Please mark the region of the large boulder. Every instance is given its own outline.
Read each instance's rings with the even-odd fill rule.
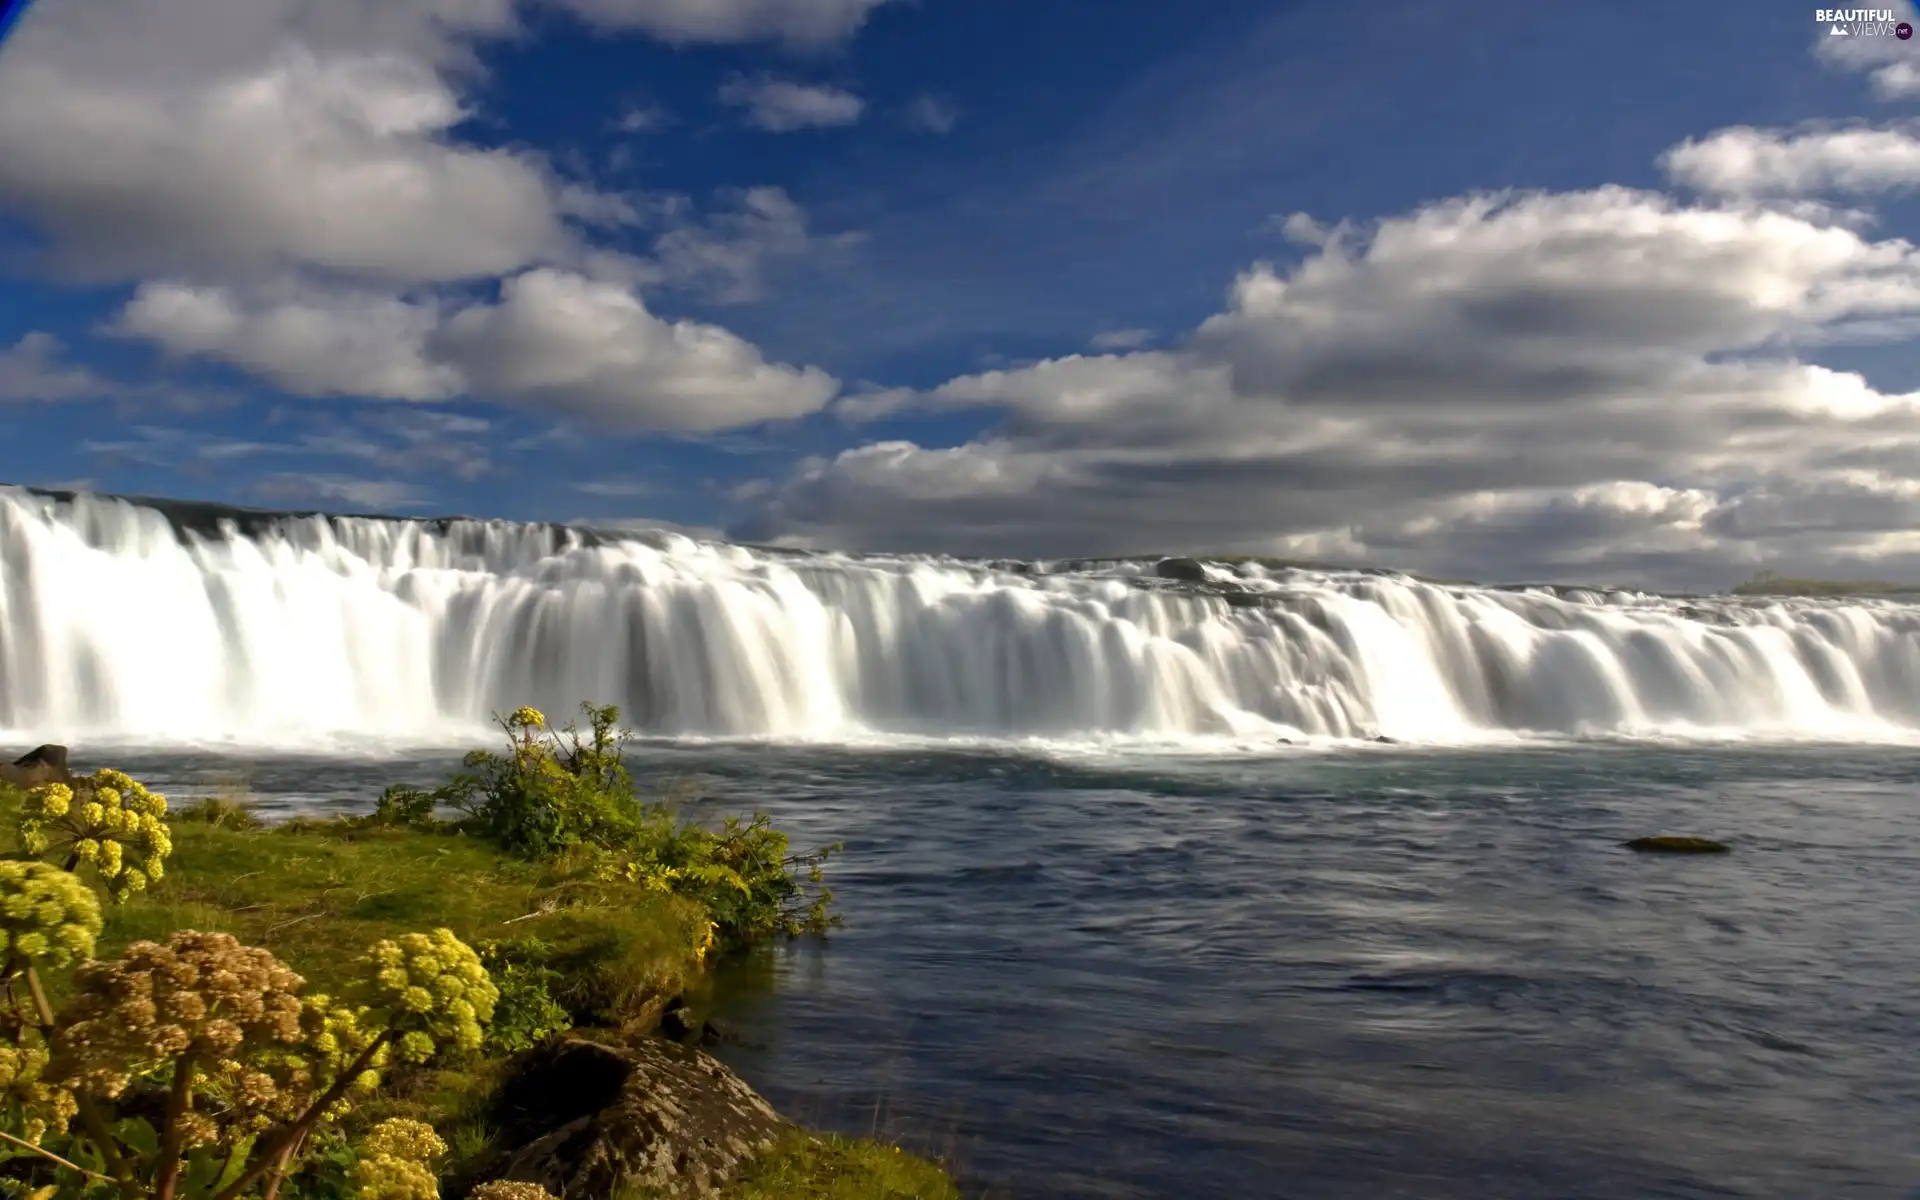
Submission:
[[[68,763],[68,750],[64,745],[46,744],[38,747],[10,764],[0,763],[0,783],[29,788],[52,782],[72,784],[73,779]]]
[[[650,1036],[611,1046],[575,1036],[565,1038],[528,1056],[502,1090],[496,1115],[511,1147],[484,1170],[485,1177],[539,1183],[564,1200],[595,1200],[633,1190],[665,1200],[714,1196],[751,1159],[792,1126],[730,1069],[700,1050]]]

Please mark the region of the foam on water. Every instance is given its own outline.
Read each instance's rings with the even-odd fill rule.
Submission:
[[[1677,600],[1634,593],[1473,588],[1356,572],[1209,568],[1260,603],[1154,579],[1151,564],[986,564],[943,559],[796,555],[666,537],[626,540],[546,526],[305,516],[188,525],[156,507],[87,494],[65,499],[0,488],[0,728],[39,739],[356,748],[472,741],[493,713],[527,703],[562,712],[581,699],[620,704],[638,729],[663,736],[865,741],[932,737],[1221,750],[1379,736],[1433,745],[1548,737],[1632,736],[1901,741],[1920,736],[1920,608],[1884,601]]]

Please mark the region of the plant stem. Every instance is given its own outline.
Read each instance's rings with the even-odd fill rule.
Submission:
[[[256,1154],[253,1161],[236,1180],[214,1196],[211,1200],[235,1200],[279,1162],[283,1153],[289,1153],[337,1101],[346,1094],[360,1074],[365,1071],[380,1050],[393,1039],[394,1030],[384,1031],[338,1076],[333,1084],[292,1124],[285,1127]]]
[[[96,1145],[118,1184],[123,1195],[130,1200],[143,1200],[146,1192],[137,1183],[92,1098],[76,1092],[75,1098],[79,1114],[89,1136]]]
[[[173,1200],[181,1166],[182,1119],[190,1103],[196,1065],[194,1051],[191,1047],[176,1061],[174,1078],[170,1089],[159,1157],[159,1169],[154,1190],[157,1200]]]
[[[138,1200],[144,1192],[136,1182],[91,1097],[76,1089],[74,1095],[78,1112],[89,1136],[93,1140],[124,1195],[131,1200]],[[42,1029],[43,1036],[50,1048],[53,1044],[56,1018],[36,970],[29,962],[24,974]]]
[[[300,1140],[287,1146],[280,1151],[272,1167],[263,1195],[263,1200],[277,1200],[279,1190],[287,1176],[289,1163],[299,1153],[311,1131],[303,1135]]]
[[[44,1033],[50,1041],[56,1023],[56,1019],[35,968],[29,964],[24,973]]]
[[[111,1177],[91,1171],[52,1152],[32,1143],[0,1130],[0,1141],[4,1141],[68,1169],[72,1170],[87,1178],[102,1182],[116,1182]]]

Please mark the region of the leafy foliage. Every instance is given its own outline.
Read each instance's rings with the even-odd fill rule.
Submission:
[[[572,723],[552,731],[543,712],[522,707],[499,721],[508,743],[505,753],[476,749],[449,783],[430,792],[395,787],[383,796],[375,819],[395,824],[423,825],[441,805],[462,814],[458,826],[526,859],[573,863],[592,878],[687,896],[706,906],[713,928],[700,939],[702,953],[715,937],[740,945],[775,935],[821,934],[840,922],[830,911],[833,893],[822,886],[822,865],[838,846],[805,855],[792,854],[788,838],[760,814],[745,822],[730,818],[719,831],[680,821],[668,805],[642,801],[624,762],[624,748],[633,735],[619,726],[619,708],[584,704],[585,730]]]
[[[499,996],[487,1035],[487,1048],[498,1053],[515,1053],[535,1047],[551,1037],[574,1026],[572,1016],[553,994],[562,979],[561,972],[545,964],[554,954],[552,947],[536,938],[486,942],[479,947],[481,960],[498,988]]]

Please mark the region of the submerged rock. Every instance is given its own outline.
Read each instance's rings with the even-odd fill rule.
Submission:
[[[1155,574],[1160,578],[1164,579],[1198,583],[1206,582],[1209,577],[1203,565],[1193,558],[1176,557],[1159,560],[1155,566]]]
[[[29,789],[50,782],[72,783],[73,778],[68,765],[68,750],[65,745],[43,744],[10,764],[0,764],[0,782]]]
[[[1705,838],[1690,836],[1661,835],[1637,838],[1622,844],[1636,852],[1694,854],[1713,854],[1730,852],[1730,848],[1727,844]]]
[[[484,1170],[485,1177],[539,1183],[560,1198],[606,1197],[636,1190],[666,1200],[714,1196],[743,1166],[791,1126],[731,1070],[699,1049],[648,1036],[617,1047],[570,1036],[528,1056],[502,1091],[496,1115],[511,1147]]]

